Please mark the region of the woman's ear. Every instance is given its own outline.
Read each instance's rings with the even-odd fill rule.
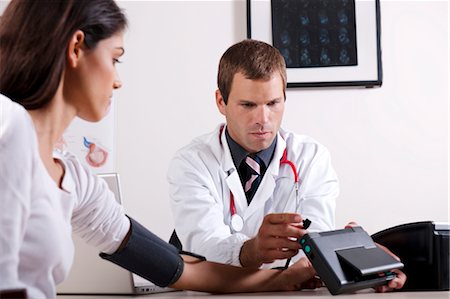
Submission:
[[[84,45],[85,35],[83,31],[79,30],[77,30],[72,36],[69,42],[67,52],[67,65],[74,68],[77,67],[79,61],[82,56],[83,56],[85,47]]]

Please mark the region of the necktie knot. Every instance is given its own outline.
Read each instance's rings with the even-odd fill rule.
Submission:
[[[256,155],[248,155],[242,163],[243,167],[242,172],[242,176],[244,184],[244,189],[247,199],[249,205],[258,187],[262,177],[262,173],[264,166],[264,162]]]
[[[262,162],[259,157],[255,155],[255,156],[248,155],[245,160],[245,163],[249,166],[251,170],[254,174],[259,175],[261,174],[261,164]]]

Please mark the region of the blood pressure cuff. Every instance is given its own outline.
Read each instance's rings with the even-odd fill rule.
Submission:
[[[177,281],[183,272],[184,266],[184,262],[180,255],[178,250],[172,245],[167,243],[152,233],[129,216],[131,227],[131,234],[125,247],[115,253],[111,254],[100,253],[100,257],[110,261],[154,283],[159,286],[164,287],[171,285]]]

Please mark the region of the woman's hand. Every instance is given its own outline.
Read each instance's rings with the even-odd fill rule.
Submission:
[[[375,288],[376,291],[381,293],[391,291],[395,289],[401,289],[404,285],[406,281],[407,278],[405,273],[400,270],[396,269],[394,269],[390,271],[394,273],[395,273],[396,277],[390,281],[389,281],[387,285],[379,286]],[[384,246],[380,244],[376,243],[377,246],[393,257],[400,262],[400,258],[393,254],[389,249]]]
[[[282,284],[279,289],[288,291],[304,289],[313,289],[318,288],[323,286],[322,281],[316,276],[316,272],[309,260],[305,256],[298,261],[286,269],[281,272],[279,278]]]
[[[405,273],[398,269],[394,269],[390,271],[394,273],[395,273],[396,277],[388,282],[388,284],[386,285],[379,286],[375,288],[376,291],[382,293],[391,291],[395,289],[401,289],[404,285],[406,281],[407,277]],[[380,244],[376,243],[375,243],[377,246],[393,257],[400,262],[400,258],[398,257],[394,254],[386,247]],[[356,222],[352,221],[345,226],[345,228],[350,228],[358,225]]]

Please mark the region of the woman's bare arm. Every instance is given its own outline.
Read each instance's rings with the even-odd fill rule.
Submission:
[[[200,291],[215,293],[254,292],[275,291],[285,291],[298,290],[304,288],[316,288],[322,285],[321,281],[315,277],[315,270],[307,259],[303,258],[293,265],[284,271],[278,270],[262,270],[255,268],[244,268],[228,265],[198,260],[188,256],[183,256],[185,264],[183,273],[177,282],[170,286],[177,289]]]

